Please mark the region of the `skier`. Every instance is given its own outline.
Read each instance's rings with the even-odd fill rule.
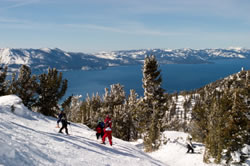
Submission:
[[[103,140],[102,144],[105,144],[105,140],[107,136],[108,137],[110,145],[112,146],[112,122],[110,117],[108,116],[110,115],[107,115],[104,121],[105,126],[104,131],[104,136],[102,138],[102,142]]]
[[[103,128],[104,130],[104,122],[100,119],[99,118],[98,123],[96,129],[96,133],[97,141],[101,135],[101,139],[103,137],[104,133]]]
[[[191,141],[192,141],[192,137],[188,136],[186,140],[186,145],[188,149],[187,153],[189,153],[191,150],[191,153],[195,153],[194,152],[193,146],[194,147]]]
[[[59,133],[63,133],[62,130],[65,129],[67,135],[69,135],[67,125],[69,124],[70,126],[70,122],[67,121],[67,119],[66,114],[65,114],[63,109],[62,109],[58,117],[57,124],[58,129],[59,127],[59,122],[63,123],[62,124],[62,127],[60,128]]]

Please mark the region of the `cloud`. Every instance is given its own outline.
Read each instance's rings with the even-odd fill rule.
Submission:
[[[10,9],[17,8],[33,4],[40,2],[40,0],[4,0],[2,1],[8,2],[9,5],[4,6],[0,7],[0,10],[6,10]]]
[[[136,24],[124,24],[120,27],[98,25],[92,24],[64,24],[66,27],[82,29],[86,29],[102,31],[117,33],[126,34],[137,35],[141,35],[160,36],[169,36],[184,35],[184,33],[172,32],[168,32],[152,29],[150,29],[140,24]]]

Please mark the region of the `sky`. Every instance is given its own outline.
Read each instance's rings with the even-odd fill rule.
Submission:
[[[172,49],[183,48],[192,48],[196,49],[211,48],[219,48],[238,47],[249,48],[250,38],[250,0],[138,0],[0,0],[0,48],[59,48],[66,51],[84,52],[93,53],[91,52],[122,50],[135,49],[160,48],[168,48]]]

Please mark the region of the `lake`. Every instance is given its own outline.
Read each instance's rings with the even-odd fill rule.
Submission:
[[[250,70],[250,59],[235,59],[233,60],[218,60],[213,64],[170,64],[160,65],[161,72],[163,80],[162,87],[169,93],[177,92],[185,90],[193,90],[204,86],[205,85],[240,71],[243,66],[245,70]],[[113,84],[119,83],[124,86],[127,96],[129,93],[130,89],[135,89],[139,96],[143,96],[142,79],[142,65],[136,65],[132,66],[128,66],[110,67],[105,70],[93,71],[84,71],[80,70],[74,71],[63,71],[63,77],[68,80],[68,88],[65,98],[71,95],[82,95],[84,99],[87,93],[91,96],[97,92],[101,95],[105,94],[104,93],[104,88],[110,88],[110,85]]]

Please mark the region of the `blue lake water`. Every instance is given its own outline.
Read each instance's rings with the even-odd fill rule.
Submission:
[[[162,87],[169,93],[177,92],[185,90],[193,90],[201,87],[217,80],[225,77],[229,75],[240,71],[243,66],[245,70],[250,70],[250,59],[245,59],[243,60],[218,60],[213,64],[172,64],[160,65],[161,72],[163,80]],[[104,88],[110,88],[110,85],[113,84],[119,83],[124,86],[127,95],[130,89],[135,89],[139,96],[143,96],[142,79],[142,65],[136,65],[134,66],[127,66],[111,67],[105,70],[95,71],[64,71],[62,76],[68,80],[68,88],[65,98],[71,95],[82,95],[84,99],[87,93],[91,96],[97,92],[101,95],[104,93]]]

